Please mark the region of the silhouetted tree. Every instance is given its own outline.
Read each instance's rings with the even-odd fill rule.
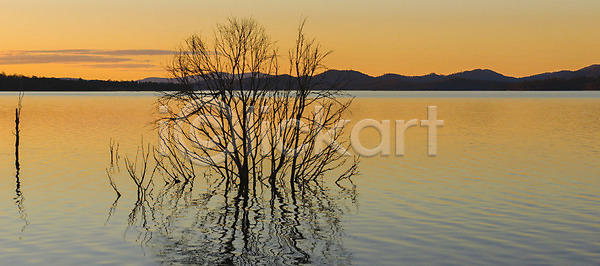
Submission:
[[[247,196],[249,189],[264,181],[273,189],[288,186],[293,194],[300,187],[306,186],[320,176],[344,164],[346,143],[342,138],[342,129],[346,122],[342,118],[352,100],[340,91],[340,82],[326,83],[314,77],[318,72],[324,69],[323,60],[329,54],[313,39],[306,38],[303,32],[305,21],[300,24],[295,45],[287,54],[289,68],[285,75],[281,75],[280,55],[274,41],[266,34],[265,29],[252,19],[241,19],[231,18],[226,23],[217,25],[213,41],[209,42],[199,35],[190,36],[178,50],[169,67],[171,73],[186,89],[175,92],[166,92],[160,101],[160,105],[169,106],[167,115],[161,123],[168,123],[174,136],[164,138],[167,149],[178,150],[191,160],[206,166],[223,177],[225,185],[238,187],[239,195]],[[350,164],[349,176],[358,169]],[[167,153],[163,147],[163,155],[173,155]],[[189,144],[194,145],[194,149],[188,148]],[[356,157],[352,164],[357,164]]]

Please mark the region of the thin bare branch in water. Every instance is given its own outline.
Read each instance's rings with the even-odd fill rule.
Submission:
[[[19,182],[18,178],[18,174],[20,170],[19,154],[20,136],[20,127],[19,129],[22,104],[22,100],[24,96],[24,92],[19,92],[18,99],[18,104],[15,110],[15,133],[14,131],[15,139],[15,165],[17,173],[17,182]]]
[[[140,148],[139,146],[134,160],[131,160],[128,155],[125,155],[125,166],[128,174],[137,187],[137,192],[138,200],[143,200],[147,194],[147,192],[153,182],[152,183],[152,179],[158,167],[154,166],[149,176],[148,174],[150,170],[149,160],[149,156],[152,149],[151,148],[150,144],[145,145],[142,137]]]
[[[355,188],[355,186],[351,178],[354,176],[359,175],[358,167],[359,163],[360,162],[358,158],[355,158],[351,166],[341,175],[339,177],[336,181],[335,183],[340,187],[342,186],[338,183],[343,180],[348,180]]]
[[[117,169],[119,169],[119,158],[120,160],[119,148],[120,144],[116,141],[111,138],[110,141],[110,145],[109,149],[110,153],[110,166],[112,167],[116,166]]]
[[[118,189],[115,183],[111,173],[111,170],[107,169],[106,170],[109,181],[109,183],[113,189],[115,191],[117,195],[117,199],[121,197],[121,194]]]
[[[16,172],[15,176],[16,180],[16,186],[15,190],[16,196],[14,199],[18,209],[20,217],[25,223],[25,224],[21,230],[23,232],[30,223],[27,217],[27,212],[26,214],[24,204],[25,198],[21,190],[21,186],[20,173],[21,168],[19,156],[20,136],[20,123],[22,104],[24,94],[21,90],[18,95],[18,102],[17,106],[15,110],[15,133],[14,131],[15,139],[15,166]]]
[[[121,194],[117,187],[115,182],[113,178],[113,174],[118,173],[120,172],[119,163],[119,157],[120,159],[119,150],[119,143],[111,138],[110,141],[110,148],[109,146],[110,154],[110,167],[106,169],[106,171],[110,186],[111,186],[116,193],[117,195],[117,201],[121,196]]]
[[[167,176],[170,180],[165,180],[165,184],[174,183],[176,184],[183,181],[185,183],[193,183],[196,176],[192,161],[188,158],[181,156],[173,145],[168,145],[165,147],[167,152],[166,156],[156,149],[157,148],[153,149],[153,157],[157,167],[163,174]]]

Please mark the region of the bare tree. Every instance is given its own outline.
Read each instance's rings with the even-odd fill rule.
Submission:
[[[284,55],[279,53],[275,43],[258,23],[251,19],[230,19],[224,24],[218,24],[211,42],[198,35],[192,35],[180,47],[169,67],[170,72],[186,89],[165,93],[158,102],[162,118],[157,121],[160,144],[155,148],[141,144],[135,157],[123,156],[126,173],[137,188],[137,198],[128,218],[128,226],[139,229],[138,241],[147,244],[155,237],[165,241],[158,241],[158,252],[164,254],[164,263],[254,264],[267,262],[272,264],[311,263],[330,264],[334,261],[351,259],[341,240],[342,228],[338,217],[351,208],[344,208],[346,201],[355,202],[356,188],[347,189],[338,183],[349,179],[358,172],[358,158],[347,157],[346,149],[348,145],[343,129],[347,121],[342,118],[353,99],[342,93],[342,80],[322,80],[318,74],[325,69],[323,61],[329,53],[314,40],[304,37],[305,20],[300,23],[295,46]],[[107,170],[109,182],[118,195],[110,210],[107,222],[113,212],[120,194],[112,177],[120,172],[118,143],[110,141],[110,166]],[[332,180],[342,189],[338,195],[326,188],[323,175],[338,176]],[[197,176],[206,180],[206,192],[195,195],[191,192]],[[158,191],[153,178],[159,174],[166,184]],[[281,58],[286,58],[286,71],[282,71]]]
[[[323,61],[330,52],[324,51],[320,44],[304,35],[305,20],[300,23],[295,46],[287,54],[289,66],[287,72],[281,73],[280,55],[275,43],[255,20],[230,18],[225,24],[218,24],[211,43],[199,35],[192,35],[179,48],[168,69],[171,73],[186,89],[175,92],[166,92],[159,101],[161,105],[168,106],[167,114],[159,123],[169,124],[170,134],[163,138],[169,152],[162,151],[163,155],[176,156],[171,152],[176,149],[189,159],[205,166],[222,176],[226,187],[237,187],[239,195],[245,195],[258,184],[267,184],[274,190],[278,187],[290,187],[292,193],[316,180],[320,176],[345,164],[350,170],[344,174],[344,178],[356,173],[357,158],[346,164],[345,150],[347,143],[343,138],[343,127],[346,123],[342,118],[352,100],[340,90],[340,82],[326,82],[316,77],[324,68]]]

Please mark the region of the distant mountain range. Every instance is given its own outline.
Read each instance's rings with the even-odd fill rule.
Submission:
[[[354,70],[329,70],[316,76],[315,79],[325,84],[342,81],[345,86],[341,87],[346,90],[364,90],[387,91],[416,90],[444,91],[459,90],[531,90],[600,90],[600,65],[592,65],[575,71],[561,71],[545,73],[519,78],[506,76],[488,69],[478,69],[447,75],[430,74],[421,76],[407,76],[395,74],[387,74],[375,77]],[[179,90],[184,87],[171,79],[153,77],[135,81],[115,81],[89,80],[66,78],[27,77],[20,75],[8,75],[0,74],[0,91],[138,91],[168,91]]]
[[[329,70],[316,76],[316,78],[326,83],[341,80],[348,84],[343,88],[350,90],[600,90],[600,65],[596,64],[574,71],[561,71],[544,73],[520,78],[507,76],[488,69],[478,69],[456,73],[448,75],[431,74],[420,76],[408,76],[396,74],[386,74],[375,77],[353,70]],[[172,79],[152,77],[140,80],[138,82],[173,83]]]

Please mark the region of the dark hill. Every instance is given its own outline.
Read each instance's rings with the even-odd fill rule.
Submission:
[[[600,65],[592,65],[576,71],[561,71],[544,73],[522,78],[509,77],[488,69],[478,69],[447,75],[430,74],[421,76],[406,76],[395,74],[387,74],[375,77],[353,70],[329,70],[314,77],[315,81],[323,85],[319,87],[325,89],[333,87],[332,84],[347,90],[379,90],[384,91],[407,90],[542,90],[600,90]],[[7,91],[155,91],[168,91],[184,89],[182,86],[169,79],[161,78],[148,78],[137,81],[115,81],[89,80],[66,78],[50,78],[28,77],[17,75],[8,75],[0,74],[0,91]],[[265,75],[265,77],[283,80],[295,79],[287,75],[281,75],[276,77]],[[202,88],[201,84],[198,88]]]

